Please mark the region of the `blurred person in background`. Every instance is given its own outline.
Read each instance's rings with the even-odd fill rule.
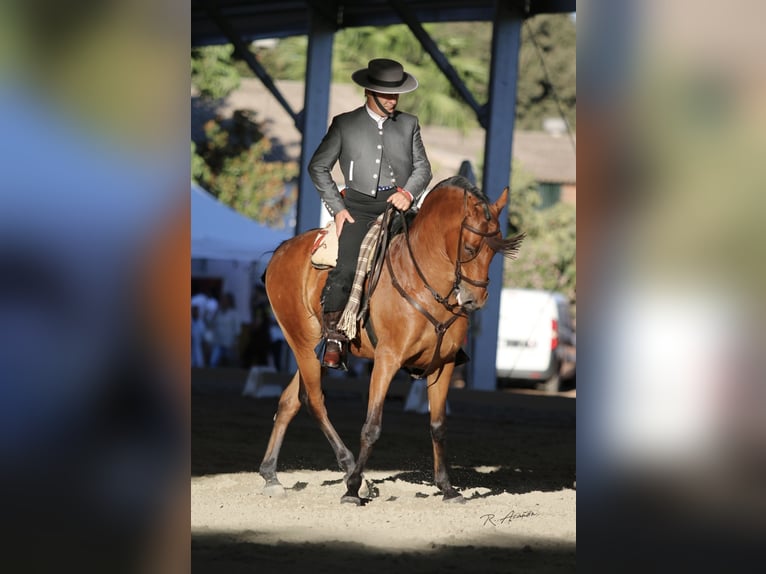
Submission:
[[[192,306],[198,306],[200,317],[205,327],[203,334],[202,345],[205,364],[209,364],[211,361],[215,337],[213,326],[213,319],[219,307],[218,298],[213,294],[213,290],[208,286],[205,286],[192,296],[191,302]]]
[[[251,301],[251,321],[249,333],[249,339],[244,357],[245,369],[254,366],[264,366],[269,364],[271,349],[271,328],[272,314],[264,285],[257,285],[253,290]]]
[[[191,308],[191,367],[205,367],[205,359],[203,349],[203,341],[206,328],[204,320],[203,320],[198,306],[194,305]]]
[[[213,336],[213,345],[210,362],[210,367],[217,367],[222,360],[224,366],[238,365],[238,339],[240,331],[240,318],[235,306],[235,300],[233,294],[225,293],[222,298],[220,304],[211,321]]]

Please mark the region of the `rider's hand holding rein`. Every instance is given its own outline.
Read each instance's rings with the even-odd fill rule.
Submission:
[[[411,193],[401,187],[397,187],[397,192],[390,196],[387,201],[392,204],[401,211],[405,211],[411,207],[413,201],[413,197]]]

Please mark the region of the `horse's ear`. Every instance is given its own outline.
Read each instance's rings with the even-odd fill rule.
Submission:
[[[490,207],[496,218],[505,206],[506,206],[508,198],[509,191],[509,187],[505,187],[501,195],[495,203]]]

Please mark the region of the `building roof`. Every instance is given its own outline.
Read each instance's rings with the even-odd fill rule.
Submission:
[[[515,130],[514,134],[513,155],[522,165],[523,169],[533,175],[536,181],[544,183],[576,184],[576,152],[570,138],[565,134],[558,135],[545,132]]]

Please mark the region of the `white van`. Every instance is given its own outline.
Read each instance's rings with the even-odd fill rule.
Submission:
[[[573,376],[576,358],[575,335],[568,300],[562,293],[539,290],[504,288],[501,295],[496,366],[498,381],[519,380],[535,382],[538,389],[553,392],[558,392],[561,378]]]

